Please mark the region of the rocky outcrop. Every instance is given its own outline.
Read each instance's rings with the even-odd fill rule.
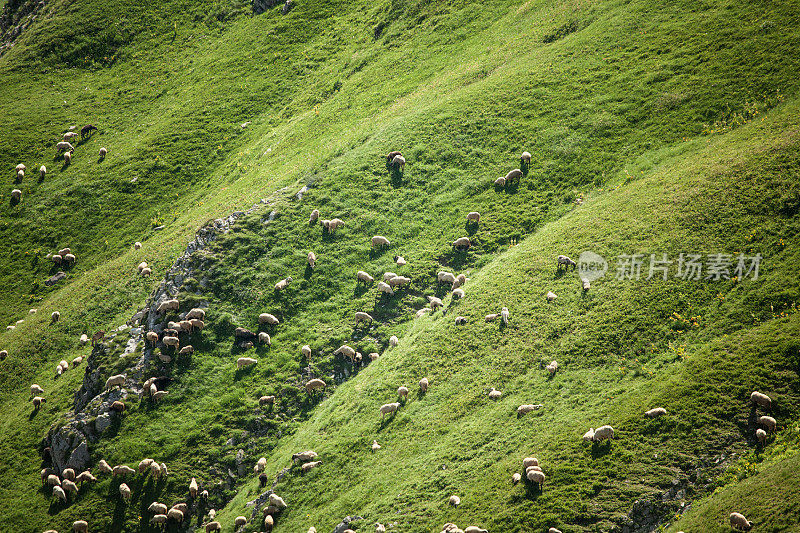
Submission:
[[[40,12],[46,5],[45,0],[8,0],[3,8],[0,18],[0,56],[2,56],[8,49],[12,47],[21,34],[35,21]]]
[[[254,14],[258,14],[262,13],[275,6],[282,2],[279,0],[253,0],[252,7]]]

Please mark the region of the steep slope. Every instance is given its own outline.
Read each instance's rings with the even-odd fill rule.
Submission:
[[[380,400],[410,375],[400,371],[424,353],[431,371],[444,343],[459,354],[432,381],[472,391],[465,399],[436,402],[436,420],[482,428],[493,411],[466,416],[484,398],[475,381],[502,387],[545,386],[538,363],[554,357],[577,372],[563,402],[592,404],[582,419],[566,406],[541,416],[576,420],[575,432],[604,415],[603,393],[620,398],[619,375],[635,374],[621,401],[632,418],[652,384],[643,377],[684,353],[771,316],[765,309],[791,309],[798,292],[788,273],[796,227],[796,162],[789,149],[739,158],[765,141],[792,129],[797,104],[781,104],[796,93],[795,6],[694,5],[608,2],[584,5],[504,2],[300,3],[284,17],[278,9],[250,18],[223,2],[141,4],[61,1],[0,60],[4,80],[0,105],[15,127],[0,140],[0,156],[10,171],[22,159],[29,167],[20,206],[3,208],[0,317],[26,321],[0,339],[11,356],[1,363],[2,444],[0,528],[38,531],[86,517],[98,531],[148,530],[146,508],[152,500],[179,501],[193,475],[212,491],[210,506],[223,506],[257,457],[271,450],[270,475],[287,465],[287,451],[312,442],[306,438],[281,445],[286,436],[342,425],[330,449],[360,451],[374,432],[374,404],[351,396],[378,371],[331,355],[345,341],[366,352],[384,350],[389,335],[400,333],[436,287],[434,274],[443,267],[466,272],[492,299],[475,300],[471,288],[462,313],[503,303],[512,309],[512,327],[502,334],[483,327],[454,345],[451,320],[418,320],[403,345],[418,335],[421,353],[389,350],[379,364],[389,366]],[[142,377],[166,376],[170,395],[158,406],[130,394],[127,414],[90,446],[91,460],[133,464],[147,455],[169,463],[171,475],[162,483],[137,477],[132,505],[119,502],[116,483],[105,479],[66,505],[49,504],[49,490],[39,490],[42,438],[63,423],[84,377],[79,369],[55,380],[51,371],[58,361],[90,352],[77,346],[77,335],[129,321],[199,225],[270,199],[196,259],[197,277],[178,282],[181,310],[208,304],[208,328],[191,340],[197,352],[172,364],[150,364]],[[575,279],[553,279],[562,313],[551,317],[527,275],[550,271],[555,253],[591,248],[610,258],[662,237],[666,243],[756,252],[768,245],[781,272],[756,287],[666,283],[591,292],[579,323],[568,306]],[[668,473],[644,468],[644,482],[630,488],[614,482],[606,493],[595,479],[582,507],[564,505],[545,517],[520,497],[505,511],[495,502],[473,517],[510,531],[547,522],[608,529],[643,495],[661,492]],[[343,490],[343,477],[322,477],[322,471],[310,475],[322,489],[336,487],[339,500],[305,509],[321,525],[355,512],[383,520],[389,507],[387,475]],[[444,515],[438,492],[468,486],[441,476],[434,492],[410,461],[400,461],[394,486],[417,489],[400,528],[432,528]],[[257,368],[237,373],[233,331],[238,325],[254,329],[263,310],[282,317],[270,350],[259,348]],[[30,179],[68,124],[100,124],[100,133],[77,148],[73,166],[53,169],[42,184]],[[394,267],[393,254],[405,255],[411,289],[388,301],[356,286],[353,273],[362,268],[376,275]],[[721,174],[696,172],[703,158],[723,151],[737,128],[777,106],[781,113],[769,130],[741,133]],[[656,209],[675,179],[650,174],[667,157],[689,182],[674,202],[686,211],[674,220]],[[707,450],[742,445],[720,414],[695,443],[687,465]],[[80,258],[63,287],[45,288],[41,282],[54,271],[45,254],[70,244]],[[94,357],[103,378],[132,364],[132,357],[117,358],[129,334],[121,333]],[[491,181],[517,165],[520,151],[535,155],[531,172],[517,189],[495,190]],[[310,375],[326,377],[330,392],[354,373],[359,375],[319,407],[299,389]],[[586,211],[595,200],[571,213],[597,213],[576,226],[543,226],[573,210],[575,198],[603,198],[605,212]],[[626,212],[638,221],[643,210],[683,228],[618,225],[597,223]],[[450,442],[442,438],[464,465],[459,477],[475,482],[474,441]],[[334,237],[306,223],[313,207],[347,222]],[[401,180],[392,180],[381,156],[399,147],[410,161]],[[36,413],[26,403],[30,382],[44,385],[49,403]],[[533,262],[521,255],[535,240],[504,254],[503,249],[542,228]],[[387,234],[394,246],[382,254],[369,254],[369,236]],[[456,255],[449,242],[476,229],[472,251]],[[417,432],[434,462],[443,448],[427,428]],[[352,330],[356,310],[368,310],[378,319],[370,329]],[[691,197],[704,175],[719,186],[703,188],[716,210]],[[292,478],[278,488],[297,503],[303,487]],[[771,388],[786,395],[786,414],[793,417],[796,399],[781,381]],[[274,411],[258,409],[257,398],[266,392],[279,395]],[[299,511],[289,511],[278,524],[287,531],[301,526]],[[135,265],[144,259],[155,266],[151,280],[135,277]],[[705,318],[701,327],[668,319],[672,312]],[[575,455],[581,450],[570,436],[551,434],[537,442],[568,442]],[[668,455],[686,444],[690,427],[680,426]],[[475,209],[483,214],[480,227],[464,226],[464,214]],[[766,385],[741,364],[727,373]],[[619,458],[614,446],[607,477],[639,449]],[[271,286],[288,274],[296,280],[279,296]],[[304,269],[308,249],[321,258],[314,273]],[[509,430],[510,416],[500,419],[487,438]],[[596,399],[582,387],[600,373]],[[298,352],[306,342],[314,347],[311,365]],[[103,144],[111,150],[103,163],[92,156]],[[202,523],[204,506],[196,506],[191,524]],[[47,325],[55,308],[63,313],[59,324]],[[505,483],[507,472],[494,471],[494,483]],[[505,445],[506,457],[518,442],[519,433]],[[310,187],[300,202],[293,194],[304,185]],[[331,450],[333,468],[346,456]],[[538,320],[517,326],[534,309]],[[229,511],[239,514],[243,491]],[[506,284],[489,291],[492,277]],[[738,219],[753,219],[757,232]]]

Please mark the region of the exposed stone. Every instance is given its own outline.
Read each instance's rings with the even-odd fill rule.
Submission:
[[[63,279],[66,278],[66,273],[62,271],[59,271],[59,272],[49,278],[45,281],[45,285],[47,286],[51,286]]]
[[[98,416],[95,421],[95,428],[98,433],[102,433],[109,427],[111,423],[111,419],[109,414],[105,413]]]
[[[359,520],[363,520],[363,517],[357,516],[348,516],[343,519],[341,523],[334,528],[333,533],[343,533],[346,529],[351,529],[350,524],[354,522]]]
[[[264,12],[278,4],[281,0],[253,0],[252,7],[254,14],[259,14]]]

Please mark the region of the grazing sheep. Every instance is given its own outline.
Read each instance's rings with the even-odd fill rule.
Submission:
[[[184,513],[180,510],[173,507],[167,512],[168,519],[171,519],[179,523],[182,523],[184,519]]]
[[[263,324],[276,325],[281,322],[273,315],[268,313],[263,313],[259,315],[259,324]]]
[[[402,155],[400,151],[392,151],[387,154],[386,158],[387,160],[387,164],[392,163],[396,156],[401,155]]]
[[[476,526],[468,526],[465,530],[464,528],[464,533],[488,533],[488,530],[480,528]]]
[[[27,170],[27,166],[21,163],[15,167],[15,170],[16,172],[23,171]]]
[[[301,347],[301,354],[307,358],[310,358],[312,354],[311,348],[309,345],[305,345]]]
[[[155,398],[155,397],[159,391],[155,383],[152,383],[149,387],[149,392],[151,397]]]
[[[113,477],[120,476],[124,477],[128,475],[132,475],[136,473],[136,471],[126,465],[118,465],[113,467],[112,471]]]
[[[614,430],[612,426],[608,425],[605,425],[598,428],[594,431],[593,442],[599,442],[605,440],[614,439]]]
[[[275,396],[273,395],[264,395],[259,398],[259,405],[260,407],[264,407],[266,405],[273,405],[275,400]]]
[[[56,368],[56,374],[57,376],[61,376],[63,373],[64,369],[59,363]]]
[[[389,343],[391,347],[396,347],[398,344],[399,346],[399,339],[394,335],[392,335],[389,340]]]
[[[134,249],[137,250],[141,249],[142,245],[142,243],[138,241],[134,243]]]
[[[307,261],[311,269],[315,268],[316,259],[317,259],[315,254],[313,251],[308,253],[307,257]]]
[[[373,282],[374,278],[367,273],[363,271],[358,271],[357,274],[357,281],[362,282],[366,283],[364,284],[369,284]]]
[[[762,416],[758,418],[758,423],[766,428],[769,433],[775,432],[777,424],[775,418],[768,416]]]
[[[471,212],[467,214],[467,220],[468,222],[472,222],[479,223],[480,221],[480,214],[477,212]]]
[[[214,521],[207,524],[206,523],[205,529],[206,533],[209,533],[219,531],[223,530],[222,529],[221,525],[218,521]]]
[[[78,356],[74,358],[73,358],[72,362],[73,366],[77,366],[81,364],[83,360],[83,356]]]
[[[548,533],[562,533],[561,530],[559,530],[555,528],[552,527],[548,529]]]
[[[102,160],[103,159],[106,157],[108,151],[107,150],[105,147],[101,147],[99,151],[99,156]]]
[[[201,320],[205,320],[206,313],[204,309],[200,308],[193,308],[185,315],[185,320],[197,319]]]
[[[548,291],[546,294],[546,298],[548,302],[552,302],[556,300],[557,299],[557,295],[551,291]]]
[[[509,316],[509,312],[508,308],[504,307],[503,307],[500,314],[501,318],[502,321],[504,325],[508,325]]]
[[[376,352],[372,352],[368,354],[368,356],[372,362],[378,359],[379,358],[379,354]]]
[[[318,378],[315,378],[310,380],[306,383],[305,388],[308,393],[312,393],[314,391],[325,388],[326,384],[323,380]]]
[[[337,218],[335,218],[328,221],[328,225],[326,227],[329,233],[334,233],[336,232],[338,228],[343,227],[345,226],[344,222]]]
[[[763,429],[759,428],[760,429],[757,429],[755,434],[759,442],[763,444],[766,440],[767,438],[767,434]]]
[[[494,185],[500,187],[504,187],[506,182],[505,177],[501,177],[503,176],[499,177],[494,181]]]
[[[150,466],[151,472],[154,478],[158,479],[162,477],[163,471],[161,467],[158,463],[154,461]]]
[[[180,344],[179,342],[179,338],[176,336],[164,336],[162,339],[162,343],[166,346],[171,346],[175,349],[177,350],[178,349]]]
[[[352,360],[356,354],[356,350],[351,347],[347,345],[342,345],[335,351],[332,353],[335,355],[341,354],[348,358]]]
[[[449,283],[451,284],[456,282],[456,276],[452,273],[445,271],[441,271],[437,273],[437,282],[442,283]]]
[[[456,326],[463,325],[465,325],[467,322],[467,318],[462,316],[458,316],[455,318],[455,322],[454,322]]]
[[[63,134],[63,141],[70,141],[77,137],[78,137],[78,133],[73,131],[69,131]]]
[[[284,509],[288,506],[283,499],[279,496],[274,493],[269,495],[269,503],[279,509]]]
[[[365,312],[356,312],[355,315],[355,325],[358,326],[359,322],[364,321],[371,323],[373,322],[373,317],[367,313]]]
[[[8,351],[6,350],[0,350],[0,361],[5,360],[8,356]]]
[[[750,398],[751,402],[760,406],[766,409],[770,409],[772,402],[770,397],[764,394],[757,391],[751,393]]]
[[[200,330],[204,329],[205,323],[204,325],[204,321],[200,319],[192,318],[193,319],[189,320],[191,329],[194,330]]]
[[[522,404],[517,409],[517,413],[518,417],[526,414],[532,411],[537,410],[544,406],[541,404]]]
[[[505,177],[505,181],[507,184],[512,182],[515,180],[519,181],[522,176],[523,176],[523,172],[519,169],[513,169],[507,173]]]
[[[429,385],[429,381],[427,377],[424,377],[420,380],[419,385],[421,392],[426,393],[428,389]]]
[[[47,477],[47,485],[52,486],[59,486],[61,485],[61,481],[59,477],[57,475],[53,474],[49,474]]]
[[[520,160],[525,162],[528,163],[530,163],[531,159],[531,155],[529,152],[525,151],[521,154]]]
[[[157,311],[159,313],[170,311],[179,311],[179,301],[176,299],[171,299],[163,302],[158,306]]]
[[[565,268],[565,270],[568,270],[570,266],[575,270],[577,266],[577,263],[567,256],[563,255],[558,255],[557,260],[557,269],[560,269],[563,265]]]
[[[455,495],[451,495],[448,501],[449,504],[457,507],[460,503],[460,497],[459,497]]]
[[[274,518],[270,515],[266,515],[264,519],[264,529],[268,532],[272,531],[272,530],[274,526]],[[314,533],[316,533],[316,529],[314,529]],[[311,529],[309,529],[310,533]]]
[[[39,394],[43,394],[44,393],[44,389],[40,386],[37,384],[32,384],[30,387],[30,391],[32,396]]]
[[[60,312],[58,311],[54,311],[51,315],[51,322],[55,323],[56,322],[60,319]]]
[[[168,518],[165,513],[157,514],[153,516],[150,520],[150,524],[157,526],[163,529],[167,522]]]
[[[78,521],[73,522],[73,532],[76,533],[88,533],[88,524],[86,521],[82,520],[78,520]]]
[[[102,459],[98,462],[97,466],[100,471],[104,473],[111,474],[113,473],[113,470],[107,462],[103,459]]]
[[[546,369],[550,374],[552,376],[555,374],[558,368],[558,362],[554,360],[546,366]]]
[[[245,357],[241,357],[237,359],[237,367],[240,369],[244,368],[257,363],[257,360],[253,358]]]
[[[71,164],[72,154],[72,152],[68,151],[63,154],[64,161],[66,165],[67,165]]]
[[[406,161],[405,158],[401,155],[396,155],[392,161],[392,164],[395,169],[398,169],[403,172]]]
[[[152,273],[152,269],[148,267],[144,267],[146,268],[142,269],[141,274],[142,277],[149,277]]]
[[[383,281],[386,282],[387,282],[397,276],[399,275],[393,272],[385,272],[383,275]]]
[[[79,339],[79,343],[82,345],[85,345],[89,343],[89,338],[87,334],[82,334]]]
[[[460,250],[465,250],[471,248],[471,242],[469,237],[461,237],[452,243],[453,247]]]
[[[25,176],[24,170],[18,170],[17,173],[16,178],[18,182],[21,182],[24,178],[24,174]]]
[[[74,147],[70,143],[66,141],[64,141],[56,143],[56,148],[57,152],[70,151],[74,151]]]
[[[74,469],[70,468],[65,468],[62,472],[62,476],[65,480],[74,481],[76,477],[76,475]]]
[[[400,406],[400,402],[395,402],[393,403],[385,404],[380,407],[380,411],[382,415],[382,420],[384,419],[386,414],[393,413],[397,411]]]
[[[148,264],[144,261],[137,265],[137,271],[140,273],[146,268],[148,267]]]
[[[318,209],[314,209],[311,213],[309,220],[309,224],[313,224],[319,217],[319,213],[320,214]]]
[[[12,199],[16,200],[14,201],[19,201],[21,197],[22,191],[18,189],[13,189],[11,193]]]
[[[455,299],[463,299],[465,295],[464,290],[460,288],[457,288],[452,291],[452,298]]]
[[[196,479],[192,476],[189,486],[189,492],[191,497],[194,498],[197,496],[198,489],[198,485]]]
[[[146,340],[152,344],[154,346],[156,345],[159,339],[158,340],[158,335],[156,332],[152,331],[148,331],[145,336]]]
[[[67,499],[65,491],[59,486],[54,486],[52,490],[52,494],[58,498],[56,499],[58,499],[65,503],[67,502]]]
[[[415,316],[418,318],[426,314],[431,312],[431,309],[426,307],[418,310]]]
[[[80,482],[82,487],[84,481],[95,482],[97,481],[97,478],[94,476],[87,470],[88,471],[81,472],[76,478],[76,482]]]
[[[386,533],[386,530],[385,526],[379,523],[376,523],[375,526],[375,533]]]
[[[493,314],[489,314],[485,316],[485,321],[488,322],[492,322],[500,315],[496,313]]]
[[[138,466],[138,471],[140,474],[145,472],[150,469],[150,465],[155,461],[153,459],[146,458],[142,460],[141,460]]]
[[[271,338],[269,334],[265,332],[260,332],[258,335],[259,343],[264,344],[271,346]]]
[[[194,350],[193,346],[189,345],[187,345],[180,349],[178,353],[180,354],[178,355],[188,355],[193,354]]]
[[[402,276],[395,276],[388,281],[389,286],[393,288],[402,286],[407,284],[411,282],[410,278]]]
[[[167,510],[167,505],[153,501],[148,508],[148,511],[157,514],[166,514]]]
[[[321,464],[322,464],[322,461],[313,461],[315,462],[310,462],[303,464],[301,468],[302,468],[303,473],[306,473],[312,469],[315,468]]]
[[[234,521],[234,526],[238,528],[243,526],[246,525],[247,521],[246,517],[242,516],[237,516]]]
[[[380,248],[386,246],[390,246],[390,241],[386,237],[382,236],[373,236],[371,240],[371,244],[373,248]]]
[[[521,474],[519,473],[514,473],[512,476],[512,484],[516,485],[517,484],[521,481]]]
[[[395,261],[398,266],[405,266],[407,263],[403,256],[394,256],[393,260]]]
[[[292,455],[292,461],[298,463],[302,463],[318,457],[318,454],[312,450],[308,450],[306,451],[297,453]]]
[[[377,440],[373,440],[373,444],[372,442],[371,448],[373,452],[377,451],[381,449],[381,447],[378,443]]]
[[[123,483],[119,485],[119,490],[120,494],[125,501],[129,501],[131,497],[131,489],[124,483]]]
[[[752,523],[746,519],[746,518],[743,514],[736,512],[731,513],[729,518],[731,527],[734,529],[746,531],[750,530],[752,527]]]
[[[400,386],[397,391],[399,397],[404,400],[407,399],[408,393],[409,393],[409,389],[405,386]]]
[[[526,478],[531,482],[538,484],[540,491],[542,485],[546,478],[544,473],[537,470],[531,469],[526,472]]]
[[[389,295],[393,295],[394,291],[392,290],[391,286],[386,283],[381,281],[382,282],[378,282],[377,287],[379,292],[384,293]]]
[[[667,413],[666,409],[662,408],[654,408],[645,412],[645,417],[651,418],[655,418],[666,415]]]
[[[492,399],[498,399],[502,396],[502,392],[493,388],[492,387],[488,395]]]
[[[265,457],[261,457],[257,462],[255,466],[254,467],[254,472],[256,473],[260,473],[264,471],[266,467],[267,462]]]
[[[120,413],[124,412],[125,408],[125,404],[123,402],[119,401],[115,401],[110,405],[110,410]]]
[[[119,386],[121,387],[124,383],[126,379],[126,374],[121,374],[119,375],[113,375],[107,379],[105,386],[106,391],[107,390],[115,386]]]
[[[523,468],[524,470],[525,468],[527,472],[528,467],[535,466],[539,466],[539,462],[537,458],[533,457],[527,457],[523,459]]]
[[[588,292],[590,290],[591,286],[590,282],[589,280],[584,278],[584,279],[581,280],[582,286],[582,288],[584,292]]]
[[[292,277],[291,276],[281,280],[275,284],[275,290],[277,291],[281,291],[287,288],[289,284],[293,281]]]
[[[436,309],[439,308],[443,307],[443,303],[441,299],[437,297],[433,296],[428,296],[427,298],[429,301],[432,312],[435,312]]]

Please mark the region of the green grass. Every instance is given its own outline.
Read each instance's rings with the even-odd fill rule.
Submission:
[[[789,351],[796,334],[798,205],[796,3],[768,5],[613,2],[547,4],[543,2],[314,2],[250,17],[241,3],[171,1],[155,5],[96,0],[82,3],[56,2],[0,62],[0,108],[13,126],[0,139],[0,155],[10,183],[17,161],[28,164],[21,205],[0,207],[0,320],[26,322],[0,339],[10,358],[0,364],[1,452],[8,459],[0,468],[0,529],[39,531],[86,517],[95,531],[148,531],[139,516],[154,498],[171,503],[184,497],[189,477],[197,477],[211,492],[227,526],[255,492],[252,480],[231,485],[226,474],[241,447],[248,470],[260,455],[268,456],[270,475],[287,465],[290,453],[312,447],[323,455],[324,466],[306,476],[292,475],[277,487],[290,503],[276,531],[330,528],[348,513],[397,524],[400,531],[428,531],[449,520],[479,522],[496,531],[524,531],[556,524],[564,531],[604,531],[619,523],[637,499],[654,498],[697,471],[709,455],[744,451],[752,443],[746,397],[753,386],[780,397],[781,428],[797,418],[796,363]],[[77,336],[127,321],[156,285],[197,227],[214,217],[252,206],[262,198],[271,199],[195,260],[202,273],[182,288],[182,310],[200,296],[209,303],[209,323],[193,356],[148,373],[174,377],[167,400],[155,407],[131,398],[124,421],[91,448],[93,458],[132,464],[149,455],[169,464],[167,483],[135,482],[133,505],[120,505],[115,484],[105,480],[67,507],[51,506],[38,485],[39,441],[70,407],[82,373],[51,378],[56,362],[90,350],[77,347]],[[759,282],[599,282],[582,298],[575,278],[553,276],[555,254],[601,253],[760,252],[766,257]],[[270,350],[259,349],[257,367],[237,373],[231,333],[236,326],[253,327],[264,310],[282,317]],[[444,318],[411,319],[435,288],[435,273],[444,266],[470,276],[466,298]],[[400,272],[413,279],[410,291],[386,301],[356,287],[354,273],[392,271],[395,252],[410,262]],[[413,384],[425,374],[433,388],[381,428],[375,413],[401,383]],[[530,452],[543,459],[549,480],[542,495],[509,486],[510,474]],[[53,145],[68,125],[100,125],[99,133],[78,147],[71,167],[53,161]],[[330,354],[345,341],[364,352],[383,352],[392,333],[403,340],[374,364],[357,369]],[[42,282],[55,271],[44,256],[69,244],[79,258],[65,282],[48,289]],[[620,429],[620,440],[591,454],[578,439],[587,427],[607,422]],[[492,180],[516,167],[523,149],[535,156],[530,173],[517,190],[495,191]],[[448,243],[468,232],[464,214],[474,209],[483,214],[472,251],[460,256]],[[321,405],[297,390],[309,371],[331,382]],[[401,182],[392,182],[380,156],[400,148],[409,160]],[[334,237],[306,223],[312,208],[347,223]],[[711,494],[723,469],[711,469],[691,484],[688,500]],[[49,403],[34,417],[25,401],[32,381],[45,386]],[[504,331],[479,319],[504,304],[512,310],[512,325]],[[369,331],[354,332],[351,321],[356,310],[370,311],[378,321]],[[641,412],[658,402],[672,413],[663,421],[642,423]],[[543,413],[516,420],[513,408],[528,401],[547,405]],[[393,246],[382,254],[370,254],[369,237],[386,234]],[[274,411],[261,412],[256,399],[266,393],[279,395]],[[155,267],[152,279],[137,278],[134,266],[144,259]],[[555,357],[563,370],[550,382],[541,366]],[[308,342],[316,355],[307,371],[298,348]],[[278,297],[271,287],[288,274],[296,280]],[[496,405],[484,398],[490,385],[507,392]],[[445,506],[450,492],[463,495],[457,512]],[[304,270],[309,249],[319,257],[315,272]],[[42,162],[52,170],[42,184],[33,175]],[[103,364],[104,376],[119,366],[113,352]],[[452,326],[456,313],[472,318],[468,327]],[[300,203],[292,196],[303,184],[312,187]],[[556,305],[544,304],[547,289],[560,294]],[[367,447],[375,437],[385,448],[373,456]],[[47,325],[55,308],[63,313],[59,324]],[[103,163],[94,157],[102,145],[110,150]],[[671,503],[660,510],[666,520],[679,504]],[[695,327],[681,319],[700,316]]]

